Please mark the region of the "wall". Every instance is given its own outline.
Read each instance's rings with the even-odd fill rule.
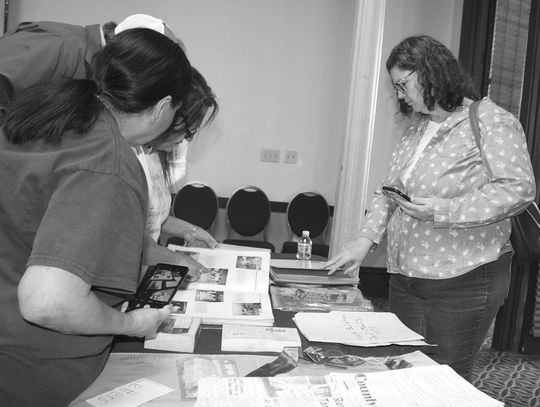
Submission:
[[[331,2],[324,0],[226,0],[123,0],[119,1],[99,0],[20,0],[11,4],[10,25],[25,20],[48,19],[81,24],[103,23],[112,20],[118,22],[129,14],[146,13],[164,19],[187,46],[189,59],[205,76],[219,98],[221,110],[213,125],[201,131],[197,141],[192,143],[186,181],[196,180],[209,182],[220,196],[228,196],[241,185],[253,184],[265,189],[271,200],[286,201],[301,190],[317,190],[333,203],[335,192],[335,181],[339,167],[339,138],[343,131],[347,99],[348,75],[354,0]],[[260,162],[260,148],[279,149],[283,158],[286,150],[298,151],[297,165]]]
[[[161,0],[157,2],[146,0],[95,0],[91,2],[80,0],[19,0],[11,3],[9,27],[28,20],[52,20],[84,25],[114,21],[119,22],[129,14],[146,13],[164,19],[187,46],[189,59],[206,77],[219,99],[220,113],[210,126],[202,130],[190,147],[186,181],[204,181],[213,187],[220,196],[230,196],[239,186],[258,185],[275,201],[289,201],[298,191],[317,190],[333,205],[339,168],[340,138],[344,132],[347,98],[348,74],[355,1],[289,0]],[[288,234],[283,214],[275,214],[269,229],[269,237],[278,247]],[[279,149],[282,161],[278,164],[260,162],[260,148]],[[224,215],[220,212],[215,236],[222,241],[226,233]],[[286,150],[298,151],[297,165],[284,164],[282,160]]]
[[[10,27],[21,21],[38,20],[54,20],[83,25],[121,20],[129,14],[146,13],[165,19],[187,46],[189,59],[205,75],[218,97],[221,107],[218,117],[208,128],[202,130],[189,149],[187,181],[198,180],[209,183],[220,196],[229,196],[237,187],[252,184],[262,187],[273,201],[287,201],[300,190],[316,190],[323,194],[330,204],[334,203],[337,179],[340,168],[340,146],[345,127],[352,38],[355,9],[355,0],[159,0],[92,0],[19,0],[10,4]],[[406,35],[421,32],[431,34],[446,43],[457,53],[461,16],[462,0],[387,0],[383,50],[383,59],[387,56],[392,46]],[[390,153],[401,132],[400,124],[394,122],[395,100],[383,63],[377,112],[376,130],[369,188],[374,190],[384,177]],[[260,148],[280,149],[282,158],[286,150],[298,151],[297,165],[260,162]],[[274,214],[269,230],[269,238],[278,248],[288,235],[283,214]],[[220,241],[226,234],[224,214],[221,210],[216,227],[216,236]],[[384,253],[382,248],[367,260],[369,265],[384,266]]]

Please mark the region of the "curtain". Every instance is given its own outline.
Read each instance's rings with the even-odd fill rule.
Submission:
[[[495,15],[495,26],[491,62],[490,83],[488,93],[489,97],[500,106],[514,114],[516,118],[520,116],[521,97],[523,85],[528,34],[528,27],[530,11],[530,0],[498,0]]]

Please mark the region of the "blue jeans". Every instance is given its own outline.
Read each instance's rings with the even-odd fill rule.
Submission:
[[[492,322],[508,293],[510,281],[512,253],[504,253],[498,260],[482,265],[463,275],[449,279],[436,280],[430,279],[413,278],[398,274],[391,275],[389,293],[389,308],[406,326],[425,337],[426,342],[438,345],[434,347],[426,347],[425,353],[440,364],[447,364],[466,379],[470,380],[472,365]]]

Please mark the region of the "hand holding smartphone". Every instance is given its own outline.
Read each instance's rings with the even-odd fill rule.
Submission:
[[[160,263],[148,269],[136,292],[129,301],[126,311],[143,308],[162,308],[170,303],[179,287],[183,283],[187,276],[189,271],[187,267],[183,266]]]
[[[388,186],[384,185],[383,187],[382,185],[382,190],[387,194],[392,197],[398,197],[409,202],[411,202],[411,201],[410,197],[403,192],[396,188],[391,186]]]

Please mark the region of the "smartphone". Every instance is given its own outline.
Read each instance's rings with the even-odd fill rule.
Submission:
[[[142,308],[161,308],[169,304],[172,300],[179,287],[184,281],[188,274],[188,268],[184,266],[160,263],[153,266],[149,267],[136,292],[129,301],[126,311]]]
[[[388,186],[382,186],[382,190],[391,196],[397,196],[409,202],[411,202],[411,201],[410,197],[403,192],[398,189],[394,187]]]

